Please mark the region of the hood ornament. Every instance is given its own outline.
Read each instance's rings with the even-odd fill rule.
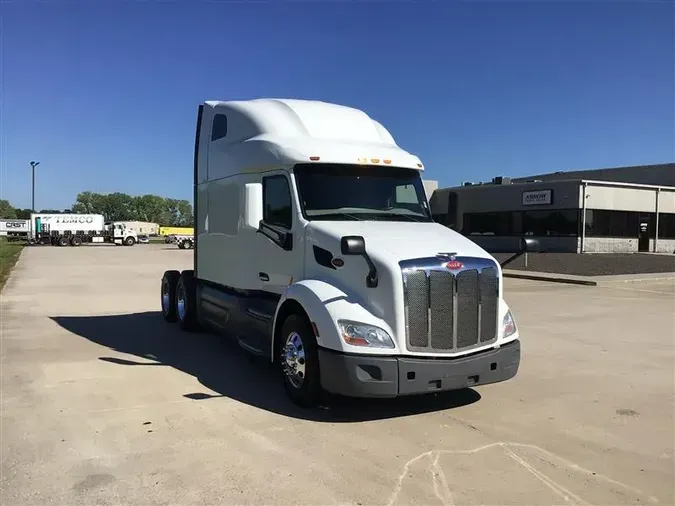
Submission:
[[[456,259],[457,253],[455,252],[440,252],[435,255],[439,258],[449,260],[451,261]]]

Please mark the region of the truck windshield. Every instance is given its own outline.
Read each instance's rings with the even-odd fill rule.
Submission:
[[[307,220],[363,220],[432,222],[419,170],[385,166],[326,164],[300,164],[293,167],[303,214]]]

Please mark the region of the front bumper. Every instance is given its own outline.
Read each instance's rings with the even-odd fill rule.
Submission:
[[[515,340],[496,349],[487,350],[470,356],[449,359],[441,358],[386,357],[367,355],[353,355],[320,348],[319,355],[322,388],[327,391],[336,394],[354,397],[392,397],[440,392],[505,381],[514,377],[518,370],[520,362],[520,340]]]

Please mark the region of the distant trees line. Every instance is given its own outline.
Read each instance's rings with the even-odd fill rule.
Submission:
[[[193,211],[191,203],[186,200],[170,199],[154,195],[132,196],[118,192],[105,194],[86,191],[78,194],[75,202],[70,209],[57,210],[51,209],[40,210],[41,213],[73,213],[102,214],[107,221],[143,221],[155,223],[164,226],[193,226]],[[6,200],[0,200],[0,218],[13,219],[30,219],[31,209],[23,209],[15,208]]]

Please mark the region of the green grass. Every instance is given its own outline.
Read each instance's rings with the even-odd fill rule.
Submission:
[[[11,270],[14,266],[19,258],[22,250],[24,246],[24,242],[8,242],[5,237],[0,237],[0,292],[2,290]]]

